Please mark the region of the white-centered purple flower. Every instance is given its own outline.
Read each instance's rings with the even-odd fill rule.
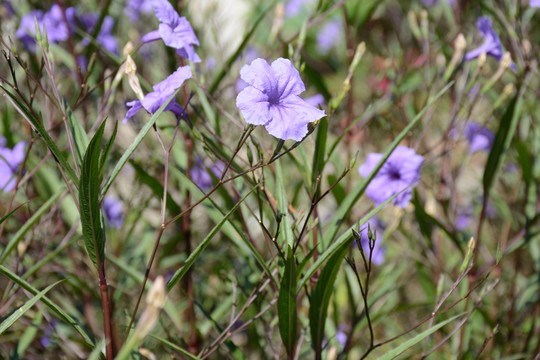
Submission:
[[[394,195],[401,193],[393,199],[393,204],[404,209],[407,206],[412,196],[412,188],[410,185],[414,186],[420,178],[420,172],[424,157],[415,153],[414,149],[403,146],[398,146],[392,153],[374,178],[369,184],[366,189],[366,195],[375,202],[376,207]],[[383,157],[383,154],[377,153],[372,153],[368,155],[365,163],[359,167],[359,173],[364,177],[368,177],[371,172]]]
[[[464,60],[468,61],[476,58],[483,53],[495,57],[499,61],[501,60],[503,53],[503,48],[498,35],[493,29],[491,19],[485,16],[478,19],[476,25],[478,30],[484,39],[484,42],[477,48],[466,53]]]
[[[343,37],[343,26],[341,20],[337,18],[325,24],[322,29],[318,32],[317,37],[317,50],[320,54],[324,55],[329,53],[332,48],[336,46],[336,44],[340,42]]]
[[[201,62],[200,58],[193,49],[193,45],[199,45],[199,42],[189,22],[185,17],[181,17],[167,0],[154,0],[153,6],[156,17],[161,23],[158,29],[147,34],[140,40],[144,43],[162,39],[166,45],[176,49],[177,54],[195,63]]]
[[[102,207],[106,218],[110,226],[118,229],[122,227],[124,222],[124,212],[123,205],[122,201],[117,198],[113,196],[106,196],[103,200]]]
[[[12,149],[5,147],[0,147],[0,190],[3,190],[5,192],[9,192],[15,188],[17,175],[17,171],[19,170],[19,166],[22,162],[25,156],[25,150],[26,142],[20,142]]]
[[[153,7],[153,0],[128,0],[125,7],[124,12],[130,17],[133,22],[139,20],[139,16],[142,12],[144,14],[152,12]]]
[[[153,86],[154,91],[149,93],[141,100],[137,100],[129,102],[126,105],[130,108],[127,113],[123,121],[124,124],[141,109],[143,108],[151,114],[155,113],[173,94],[179,87],[181,87],[185,80],[190,79],[192,76],[191,70],[189,66],[184,66],[178,68],[175,72],[159,83]],[[184,111],[182,107],[175,101],[172,99],[163,111],[170,111],[178,116],[182,116]]]
[[[494,133],[485,127],[478,124],[474,122],[467,123],[465,130],[465,135],[469,143],[469,153],[473,153],[479,151],[490,151],[495,137]]]
[[[292,139],[299,142],[308,132],[308,124],[325,116],[325,112],[309,104],[299,96],[306,89],[299,73],[288,59],[279,58],[270,65],[264,59],[256,59],[249,65],[244,65],[240,72],[241,78],[249,85],[240,92],[236,99],[236,104],[247,123],[254,125],[263,125],[270,134],[282,140]]]

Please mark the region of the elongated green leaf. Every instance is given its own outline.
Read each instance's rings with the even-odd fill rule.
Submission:
[[[452,82],[444,87],[439,93],[429,100],[427,104],[400,133],[387,148],[378,164],[372,171],[369,176],[357,185],[345,199],[345,200],[339,207],[336,213],[332,224],[324,239],[324,244],[326,245],[330,244],[337,234],[342,222],[370,183],[377,174],[390,155],[409,132],[420,120],[426,111],[454,84]]]
[[[167,287],[169,292],[175,285],[186,273],[197,259],[213,238],[219,231],[223,225],[228,219],[234,213],[247,197],[249,197],[258,186],[255,186],[234,206],[210,232],[188,257],[182,267],[178,269],[169,281]]]
[[[509,146],[516,128],[521,110],[522,98],[522,92],[519,92],[511,101],[503,115],[497,132],[495,136],[494,142],[487,161],[483,177],[483,185],[484,195],[487,197],[494,181],[502,160]]]
[[[295,349],[297,338],[297,321],[296,298],[296,261],[291,247],[289,247],[287,259],[280,287],[277,304],[278,308],[279,329],[281,337],[287,351],[288,357],[291,360],[294,356]]]
[[[27,232],[32,229],[42,216],[57,202],[60,197],[64,194],[65,190],[63,188],[57,192],[53,195],[33,214],[31,218],[26,221],[24,225],[20,228],[10,240],[2,252],[0,259],[0,264],[3,264],[6,259],[17,246]]]
[[[100,182],[102,181],[106,166],[106,164],[117,134],[118,124],[116,120],[113,131],[113,132],[109,140],[101,157],[100,162],[99,169],[100,167]]]
[[[22,306],[16,310],[1,323],[0,324],[0,335],[6,331],[10,327],[29,309],[47,293],[51,289],[58,284],[62,280],[50,285],[45,289],[37,294]]]
[[[285,181],[282,170],[281,166],[280,161],[276,161],[276,187],[278,215],[281,221],[279,231],[280,229],[280,236],[283,242],[289,247],[294,248],[294,240],[292,231],[290,218],[288,208],[288,203],[286,195]]]
[[[43,317],[43,313],[40,309],[35,315],[32,320],[31,326],[28,326],[18,341],[17,345],[9,359],[24,359],[25,352],[34,340],[38,332],[38,330],[42,322]]]
[[[153,127],[157,119],[161,114],[164,110],[167,105],[174,99],[176,95],[181,88],[178,88],[170,97],[150,118],[137,135],[131,144],[121,157],[117,164],[115,166],[111,174],[103,188],[101,193],[103,197],[104,196],[112,184],[114,180],[118,175],[142,141],[151,128]]]
[[[8,95],[12,104],[29,123],[34,130],[38,133],[45,142],[47,146],[61,167],[75,186],[78,186],[78,177],[73,169],[43,126],[40,120],[36,119],[32,113],[27,107],[18,100],[16,96],[12,94],[4,87],[0,84],[0,88]]]
[[[73,318],[51,300],[45,296],[42,298],[42,302],[46,305],[61,319],[71,326],[80,334],[87,344],[93,347],[94,343],[92,340],[82,327],[80,326],[78,321]],[[17,284],[22,288],[34,295],[38,295],[39,290],[35,289],[31,284],[22,279],[10,270],[4,266],[0,265],[0,273],[4,275],[13,281]]]
[[[150,334],[149,333],[149,337],[153,338],[158,341],[181,353],[186,357],[193,360],[201,360],[200,358],[195,355],[192,354],[186,350],[171,342],[163,338]]]
[[[390,360],[395,358],[402,353],[416,344],[420,342],[447,324],[453,321],[464,314],[460,314],[455,316],[440,323],[428,329],[408,340],[398,346],[385,354],[381,357],[378,358],[378,360]]]
[[[67,123],[69,127],[74,142],[76,155],[79,165],[81,165],[87,147],[89,143],[88,137],[84,129],[79,121],[75,117],[66,99],[64,97],[63,104],[67,117]]]
[[[343,242],[332,257],[328,261],[323,269],[312,293],[309,312],[310,326],[310,330],[313,346],[317,355],[321,355],[324,335],[325,324],[327,316],[327,312],[334,285],[340,266],[352,243],[352,238],[349,238],[347,241]]]
[[[103,122],[89,144],[83,160],[81,171],[81,179],[79,189],[79,198],[82,228],[83,236],[87,250],[91,259],[96,267],[100,267],[103,261],[104,247],[105,242],[103,225],[101,219],[101,212],[99,204],[100,168],[99,170],[101,149],[100,148],[105,122]]]
[[[328,125],[328,121],[327,117],[323,117],[320,121],[317,127],[317,133],[314,153],[313,155],[312,178],[312,184],[315,184],[317,177],[321,175],[324,164],[324,159],[326,148],[326,144]]]

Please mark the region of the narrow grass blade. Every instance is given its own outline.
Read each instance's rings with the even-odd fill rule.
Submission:
[[[333,290],[334,284],[343,259],[351,247],[352,241],[350,237],[347,241],[343,242],[326,264],[322,271],[313,291],[311,297],[311,302],[309,312],[310,330],[313,346],[315,350],[317,358],[320,358],[322,350],[322,344],[324,336],[325,323],[327,318],[328,307]]]
[[[186,260],[182,267],[178,269],[169,281],[167,285],[167,290],[170,291],[176,284],[185,274],[190,268],[210,242],[219,231],[223,225],[229,218],[234,213],[247,197],[249,197],[258,186],[255,186],[240,200],[237,203],[222,219],[210,232],[197,247],[189,256]]]
[[[21,204],[14,209],[5,216],[0,219],[0,224],[1,224],[6,220],[21,207],[26,204],[22,203],[24,204]]]
[[[287,351],[288,358],[293,359],[297,340],[297,320],[296,297],[296,260],[292,250],[289,246],[287,259],[280,287],[277,304],[278,310],[279,328],[281,337]]]
[[[8,96],[11,103],[30,124],[32,128],[36,131],[45,142],[47,146],[68,177],[75,186],[78,186],[78,177],[73,169],[43,126],[40,120],[36,119],[30,110],[18,100],[16,96],[12,94],[4,87],[1,84],[0,87]]]
[[[84,129],[79,121],[75,117],[66,99],[63,97],[63,104],[65,111],[67,115],[67,123],[73,138],[76,153],[76,157],[80,166],[89,143],[88,137]]]
[[[38,301],[50,290],[55,286],[62,281],[62,280],[50,285],[45,289],[37,294],[22,306],[16,310],[9,316],[5,320],[0,323],[0,335],[4,333],[10,327],[22,316],[23,316],[28,309],[29,309]]]
[[[288,208],[288,203],[287,199],[284,179],[280,161],[276,161],[276,187],[278,214],[279,219],[280,223],[280,236],[283,242],[289,247],[294,248],[294,240],[292,231],[290,218]]]
[[[27,220],[24,224],[15,234],[3,250],[0,256],[0,264],[3,264],[4,262],[19,243],[23,238],[28,231],[30,231],[43,215],[57,202],[60,197],[64,194],[65,190],[63,188],[57,192],[53,195],[33,214],[31,218]]]
[[[462,316],[464,314],[460,314],[441,322],[417,335],[401,344],[395,348],[378,358],[378,360],[390,360],[395,358],[402,353],[423,340],[444,326]]]

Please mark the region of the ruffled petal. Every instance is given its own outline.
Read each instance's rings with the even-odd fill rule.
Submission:
[[[308,131],[307,124],[315,121],[325,116],[325,112],[314,107],[308,104],[298,96],[292,95],[277,105],[273,105],[269,108],[272,115],[272,120],[265,126],[270,134],[280,139],[285,140],[291,139],[297,141],[303,140]]]
[[[290,60],[282,58],[278,58],[271,65],[273,72],[278,84],[279,93],[279,97],[282,99],[292,95],[298,95],[305,91],[305,87],[299,73],[293,65]]]
[[[126,103],[127,106],[130,107],[128,111],[127,112],[126,116],[123,120],[123,123],[127,123],[127,121],[135,115],[139,110],[143,108],[143,107],[140,101],[139,100],[136,100]]]
[[[269,111],[270,106],[267,95],[266,95],[254,87],[248,86],[237,95],[236,104],[245,120],[248,124],[259,125],[263,125],[269,122],[273,118]]]
[[[274,95],[278,95],[278,84],[272,68],[265,60],[258,58],[253,61],[250,65],[245,65],[240,69],[240,77],[250,85],[265,93],[270,96]]]
[[[367,157],[365,163],[359,167],[358,172],[359,170],[359,174],[365,178],[369,176],[369,175],[373,170],[381,159],[382,159],[383,155],[379,153],[369,153]]]
[[[193,46],[189,45],[186,45],[185,47],[176,50],[177,54],[186,59],[195,63],[200,63],[201,61],[200,57],[195,53]]]
[[[153,6],[156,17],[160,22],[168,24],[174,27],[177,23],[180,17],[176,11],[170,3],[166,0],[154,0]]]
[[[161,39],[161,36],[159,30],[155,30],[145,35],[141,38],[141,42],[146,43],[154,41]]]

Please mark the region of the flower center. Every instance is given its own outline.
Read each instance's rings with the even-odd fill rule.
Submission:
[[[401,180],[401,175],[399,171],[399,169],[394,168],[390,168],[388,172],[388,175],[391,180],[396,181]]]

